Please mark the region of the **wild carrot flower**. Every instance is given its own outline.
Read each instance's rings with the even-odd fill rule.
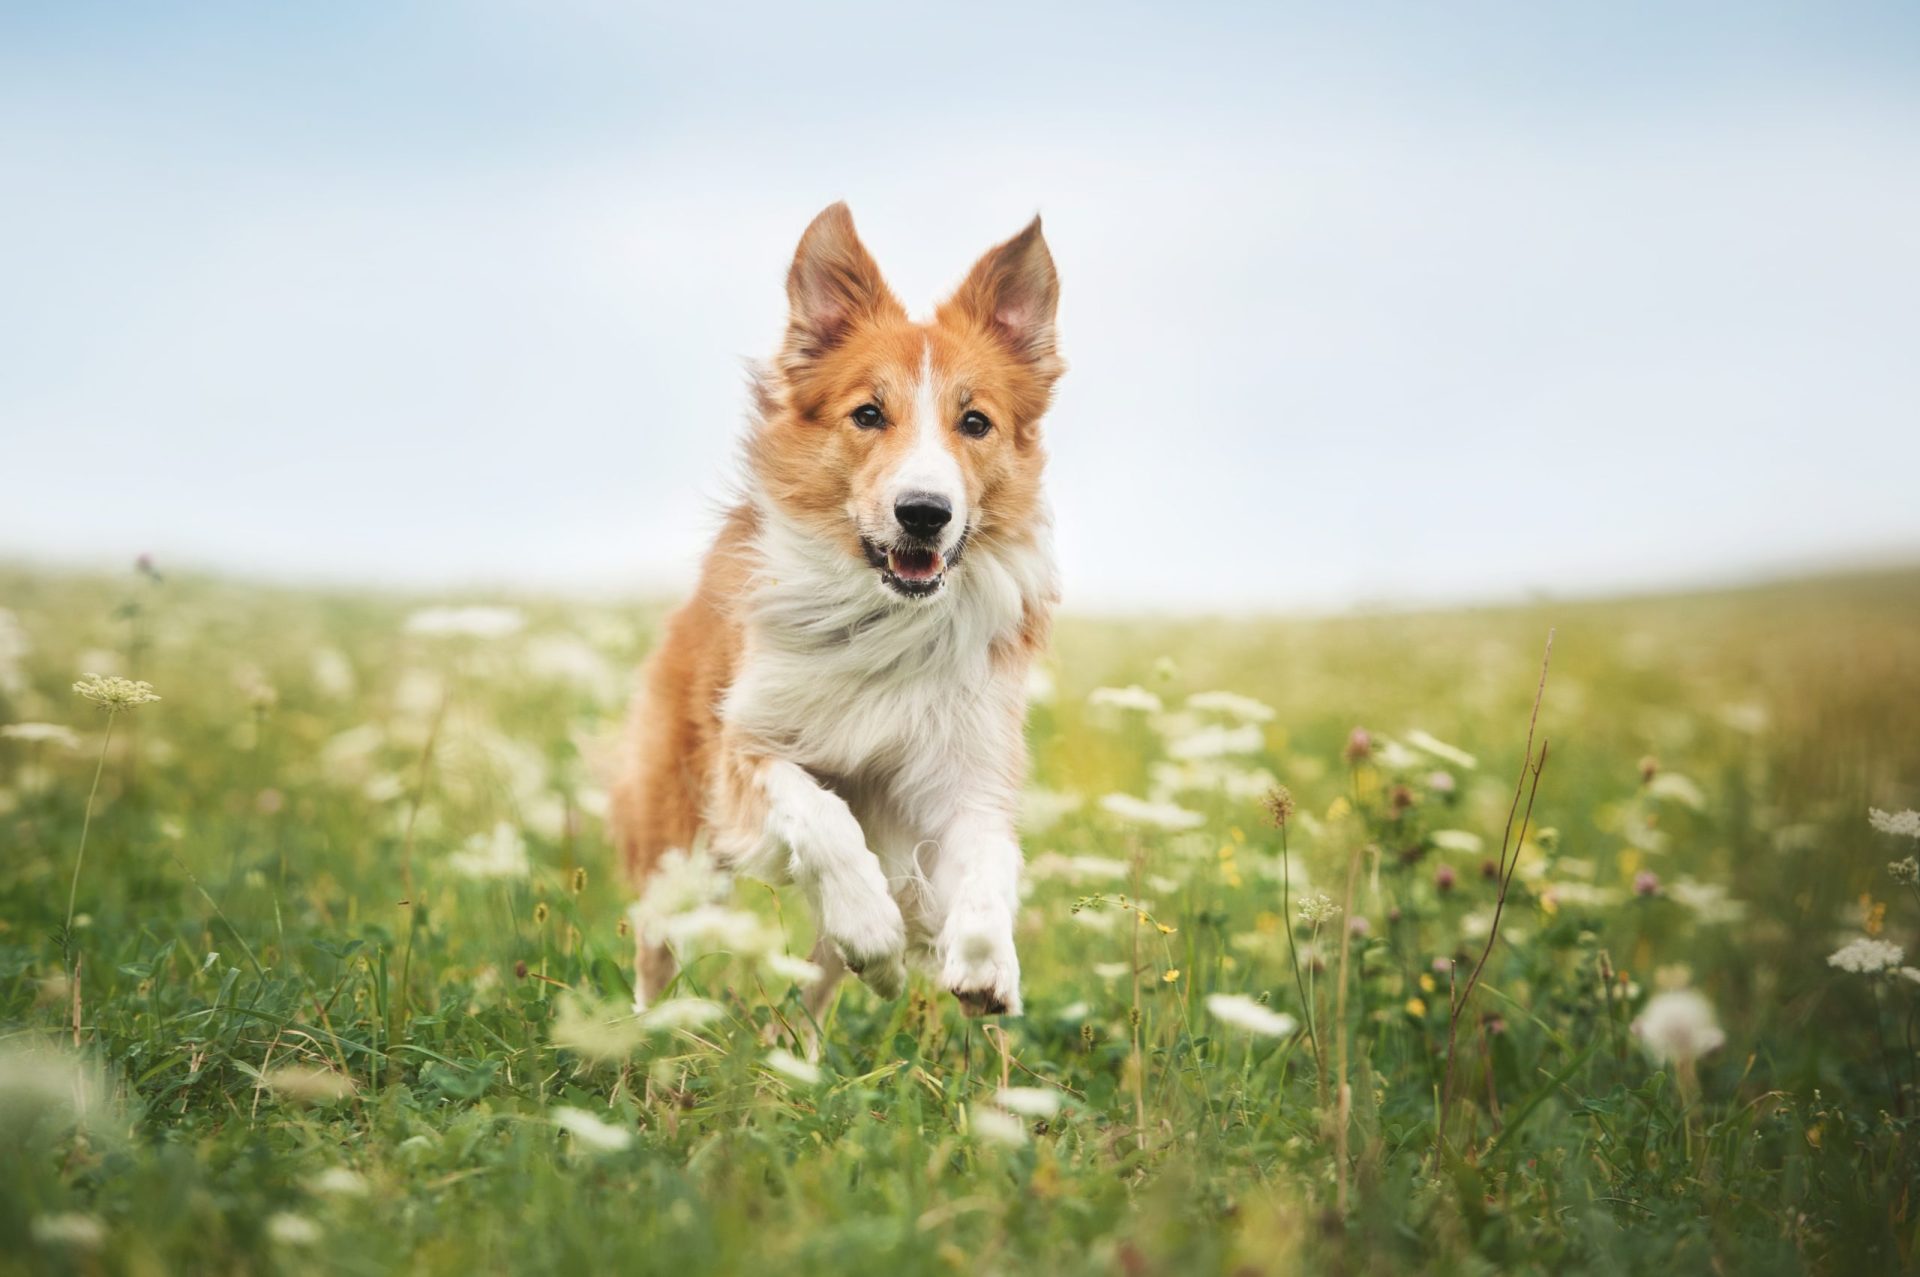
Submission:
[[[1687,1065],[1725,1044],[1725,1034],[1717,1024],[1712,1005],[1695,991],[1673,991],[1655,995],[1632,1025],[1632,1030],[1652,1056],[1659,1062]]]
[[[1206,822],[1203,815],[1166,802],[1151,802],[1125,793],[1113,793],[1101,798],[1099,806],[1109,814],[1129,823],[1174,832],[1196,828]]]
[[[1902,947],[1886,941],[1862,937],[1851,941],[1829,956],[1828,965],[1851,973],[1874,974],[1899,966],[1905,957]]]
[[[1896,882],[1906,885],[1914,885],[1920,882],[1920,858],[1909,856],[1901,860],[1889,862],[1887,869]]]
[[[132,680],[118,676],[106,676],[90,673],[73,684],[73,692],[113,714],[160,700],[150,683]]]
[[[1869,818],[1872,827],[1880,832],[1896,836],[1920,839],[1920,811],[1908,810],[1892,813],[1878,809],[1870,809]]]
[[[1023,1146],[1028,1140],[1026,1126],[1020,1119],[1000,1108],[976,1104],[968,1106],[969,1126],[973,1135],[982,1140],[1011,1147]]]
[[[479,880],[491,879],[524,878],[531,872],[525,841],[511,824],[503,821],[498,823],[490,834],[475,834],[468,839],[464,849],[447,857],[447,866],[461,876]]]
[[[1024,1117],[1036,1119],[1048,1119],[1057,1115],[1061,1106],[1061,1100],[1058,1092],[1048,1089],[1036,1087],[1003,1087],[996,1092],[995,1101],[1001,1108]]]
[[[1341,906],[1324,892],[1319,892],[1302,899],[1299,908],[1299,915],[1302,921],[1314,925],[1318,925],[1334,918],[1341,912]]]
[[[1264,723],[1274,720],[1275,710],[1259,701],[1230,691],[1206,691],[1188,696],[1186,703],[1189,709],[1206,712],[1216,712],[1247,723]]]

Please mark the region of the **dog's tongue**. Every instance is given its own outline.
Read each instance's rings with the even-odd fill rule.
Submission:
[[[893,550],[889,554],[889,568],[900,580],[917,582],[930,580],[937,576],[941,565],[941,557],[936,551],[924,549]]]

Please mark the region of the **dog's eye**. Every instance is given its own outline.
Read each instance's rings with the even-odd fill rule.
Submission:
[[[977,411],[968,411],[962,418],[959,427],[962,433],[972,438],[983,438],[992,430],[992,423],[985,415]]]
[[[855,424],[863,429],[878,429],[885,425],[885,420],[881,409],[876,405],[869,403],[861,406],[854,410],[851,416]]]

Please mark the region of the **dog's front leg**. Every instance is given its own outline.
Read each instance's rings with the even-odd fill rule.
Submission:
[[[883,998],[897,997],[905,985],[904,920],[880,866],[848,804],[794,762],[758,757],[736,768],[728,822],[755,849],[733,860],[741,871],[773,881],[789,878],[806,894],[817,918],[821,938],[836,949],[849,968]]]
[[[1021,853],[1009,819],[976,817],[960,820],[941,841],[934,882],[944,914],[938,942],[943,985],[956,996],[968,1015],[1021,1014],[1020,971],[1013,935],[1018,899]]]

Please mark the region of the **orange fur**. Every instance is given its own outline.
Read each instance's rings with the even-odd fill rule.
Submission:
[[[1053,348],[1051,323],[1057,288],[1038,222],[986,255],[929,324],[911,322],[855,234],[844,205],[834,205],[811,225],[789,271],[790,325],[782,350],[756,383],[757,411],[746,445],[749,493],[732,511],[704,563],[695,594],[672,616],[643,670],[610,793],[611,824],[630,879],[638,890],[667,849],[691,847],[704,830],[750,842],[770,820],[767,763],[798,754],[789,741],[810,729],[808,723],[750,730],[728,722],[723,709],[753,641],[752,599],[772,571],[764,547],[769,518],[785,522],[866,569],[866,530],[891,517],[885,482],[922,436],[909,428],[861,429],[849,417],[869,402],[903,423],[919,395],[939,419],[923,424],[952,459],[963,482],[968,556],[1044,552],[1043,452],[1038,425],[1062,367]],[[991,641],[990,661],[998,676],[1018,680],[1045,643],[1053,597],[1049,584],[1019,606],[1017,623]],[[1018,721],[997,748],[993,803],[1010,806],[1025,765]],[[640,939],[638,982],[644,996],[656,995],[673,971],[670,955]],[[942,424],[968,411],[984,413],[994,426],[984,438],[972,438]],[[874,608],[942,608],[948,599],[887,602],[876,580]],[[811,775],[828,788],[857,779],[848,777]],[[951,567],[955,580],[975,567],[962,560]]]

